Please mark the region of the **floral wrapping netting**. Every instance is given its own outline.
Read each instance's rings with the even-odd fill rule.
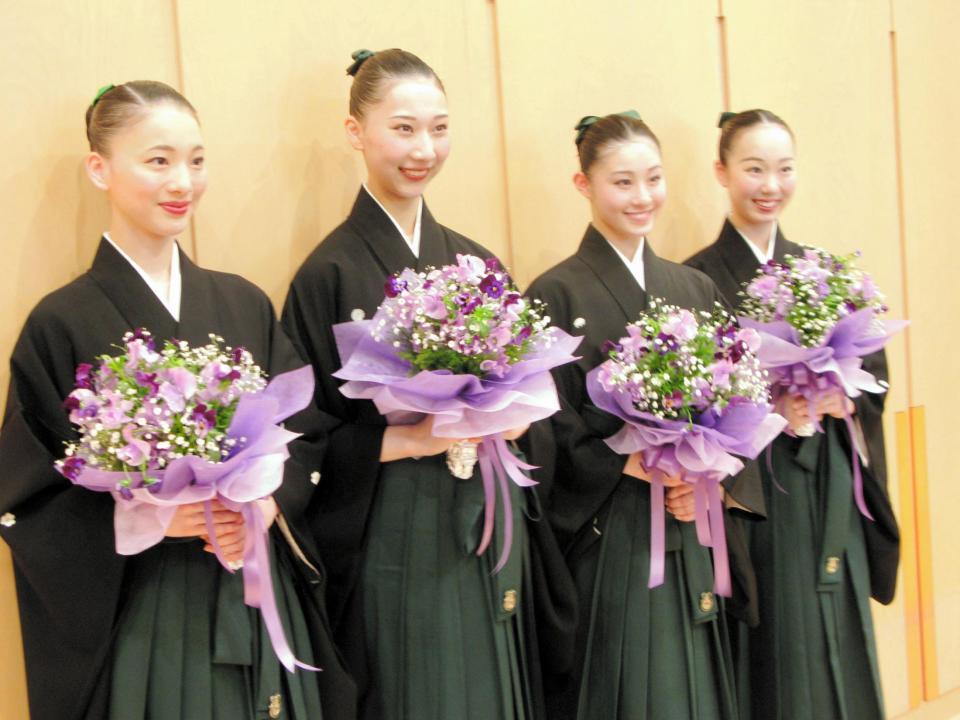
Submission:
[[[883,297],[870,276],[855,264],[860,252],[841,257],[818,248],[805,248],[802,256],[786,256],[785,262],[767,261],[740,293],[742,297],[740,325],[760,332],[762,340],[759,355],[762,366],[769,372],[774,402],[787,395],[800,395],[808,402],[813,423],[809,431],[821,430],[815,411],[818,400],[839,389],[849,398],[857,397],[863,392],[883,393],[887,389],[862,367],[864,357],[882,349],[890,337],[907,325],[905,321],[884,321],[879,316],[888,310]],[[852,454],[855,499],[861,514],[872,519],[864,498],[856,432],[849,414],[844,416],[854,450]]]
[[[386,280],[385,297],[372,319],[336,324],[333,329],[343,368],[333,374],[346,382],[339,389],[348,398],[372,400],[390,425],[413,424],[427,415],[434,415],[433,432],[436,437],[482,438],[477,452],[485,496],[484,523],[477,555],[483,554],[491,542],[499,493],[504,510],[503,549],[494,570],[502,569],[509,555],[513,529],[508,479],[523,487],[536,483],[522,471],[534,469],[511,453],[501,433],[548,417],[560,408],[550,369],[577,359],[571,354],[581,341],[550,325],[540,303],[522,297],[496,260],[458,254],[456,263],[418,273],[408,268]]]
[[[712,548],[715,574],[714,591],[728,597],[732,590],[719,485],[724,478],[740,471],[744,465],[735,455],[753,458],[781,432],[787,421],[771,411],[766,376],[756,356],[760,340],[757,332],[738,328],[733,317],[718,305],[713,312],[694,313],[653,299],[648,311],[626,327],[627,335],[616,342],[607,341],[602,350],[609,358],[588,373],[586,381],[588,394],[595,406],[625,421],[622,429],[605,441],[617,454],[641,453],[643,467],[651,474],[651,554],[649,588],[661,585],[664,580],[665,549],[664,478],[676,474],[693,486],[697,534],[701,545]]]
[[[218,499],[226,508],[242,514],[246,527],[242,566],[245,603],[261,610],[276,655],[290,672],[296,667],[317,670],[296,660],[285,638],[274,595],[267,542],[267,527],[257,502],[270,496],[281,485],[288,443],[299,436],[278,424],[310,403],[315,382],[309,366],[274,377],[270,382],[247,350],[222,346],[223,339],[212,334],[209,345],[193,348],[183,341],[168,341],[158,350],[149,332],[142,329],[125,335],[122,355],[100,357],[98,368],[84,362],[76,371],[76,387],[64,403],[79,430],[79,440],[66,443],[65,457],[55,463],[58,470],[74,484],[96,491],[110,492],[115,498],[115,531],[117,552],[126,556],[139,553],[161,542],[179,505],[204,502],[209,540],[221,564],[232,573],[237,569],[225,560],[214,532],[211,500]]]

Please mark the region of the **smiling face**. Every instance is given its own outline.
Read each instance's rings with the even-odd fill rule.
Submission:
[[[640,137],[632,140],[614,142],[603,148],[601,155],[590,167],[588,174],[579,171],[574,177],[574,182],[579,191],[591,201],[594,227],[607,239],[618,244],[632,244],[653,230],[656,215],[666,200],[666,185],[660,152],[656,144],[648,138]]]
[[[166,240],[174,238],[186,230],[193,212],[206,188],[207,179],[199,124],[190,112],[172,103],[162,102],[147,106],[133,121],[110,138],[106,154],[92,152],[87,159],[87,170],[94,184],[107,192],[112,208],[111,230],[117,233],[156,240]]]
[[[794,193],[796,181],[793,140],[789,132],[781,125],[764,123],[752,126],[738,133],[731,147],[725,164],[718,161],[715,166],[719,182],[727,189],[731,203],[731,218],[735,226],[743,231],[771,227]]]
[[[367,108],[363,117],[358,119],[351,116],[346,122],[347,135],[353,147],[362,151],[368,172],[368,186],[371,192],[383,202],[391,204],[415,200],[421,196],[430,180],[439,172],[449,153],[448,112],[445,94],[433,80],[424,78],[402,78],[391,82],[385,89],[382,99]]]

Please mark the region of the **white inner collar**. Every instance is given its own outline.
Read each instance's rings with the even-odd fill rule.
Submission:
[[[766,252],[762,251],[755,243],[748,238],[738,229],[734,226],[738,233],[748,246],[760,264],[762,265],[773,259],[778,228],[778,224],[774,221],[771,231],[771,233]]]
[[[363,188],[367,193],[378,205],[392,222],[404,240],[409,246],[415,257],[419,257],[420,244],[421,238],[421,224],[423,204],[423,200],[422,195],[419,199],[415,224],[412,236],[408,236],[400,225],[396,220],[373,193],[369,189],[365,183],[363,183]]]
[[[112,240],[108,232],[104,232],[103,236],[124,259],[133,267],[175,320],[179,323],[182,288],[182,280],[178,245],[175,241],[171,254],[169,273],[169,283],[167,287],[154,279]]]
[[[628,259],[615,245],[608,240],[607,241],[610,246],[625,264],[628,270],[643,290],[645,290],[645,274],[643,256],[645,244],[645,238],[642,237],[632,260]]]

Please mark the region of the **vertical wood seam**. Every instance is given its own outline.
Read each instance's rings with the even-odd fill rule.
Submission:
[[[495,70],[500,149],[500,157],[505,221],[506,243],[508,256],[504,261],[515,281],[519,271],[514,264],[515,257],[513,240],[510,183],[508,161],[505,99],[503,85],[503,75],[502,50],[500,40],[498,8],[495,0],[488,0],[491,11],[491,23],[493,36],[494,72]]]
[[[726,18],[723,6],[723,0],[718,0],[717,17],[717,21],[719,41],[719,63],[723,111],[731,111],[731,103],[729,61]]]
[[[173,25],[174,52],[177,80],[177,90],[186,97],[185,76],[181,27],[178,0],[171,0],[171,9]],[[200,264],[199,258],[195,214],[191,214],[189,223],[190,227],[191,249],[190,255],[194,263]]]
[[[901,589],[904,599],[904,609],[908,706],[912,710],[920,706],[923,700],[923,655],[919,576],[919,558],[917,544],[915,498],[910,411],[895,412],[895,421],[897,456],[897,471],[900,500],[901,559],[900,574]]]
[[[939,697],[938,661],[937,656],[937,638],[935,628],[935,602],[930,525],[930,507],[926,450],[925,407],[911,407],[911,450],[913,461],[913,474],[915,495],[917,564],[919,582],[920,624],[922,647],[924,700],[931,701]]]

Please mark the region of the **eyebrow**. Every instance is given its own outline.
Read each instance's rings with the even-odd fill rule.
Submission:
[[[412,115],[404,114],[397,114],[390,117],[390,119],[398,119],[417,120],[418,118]],[[433,117],[432,120],[446,119],[450,116],[445,113]]]
[[[616,170],[612,171],[612,174],[627,174],[632,175],[636,174],[635,171],[623,169],[624,170]],[[661,165],[656,165],[648,168],[645,172],[648,173],[655,170],[661,170],[663,166]]]
[[[748,157],[740,160],[740,162],[766,162],[763,158],[755,157]],[[791,156],[779,159],[778,162],[792,161],[794,158]]]
[[[168,145],[155,145],[147,150],[146,152],[150,152],[158,150],[162,151],[171,152],[176,152],[176,148]],[[196,145],[190,152],[195,152],[198,150],[203,150],[204,146],[200,145]]]

